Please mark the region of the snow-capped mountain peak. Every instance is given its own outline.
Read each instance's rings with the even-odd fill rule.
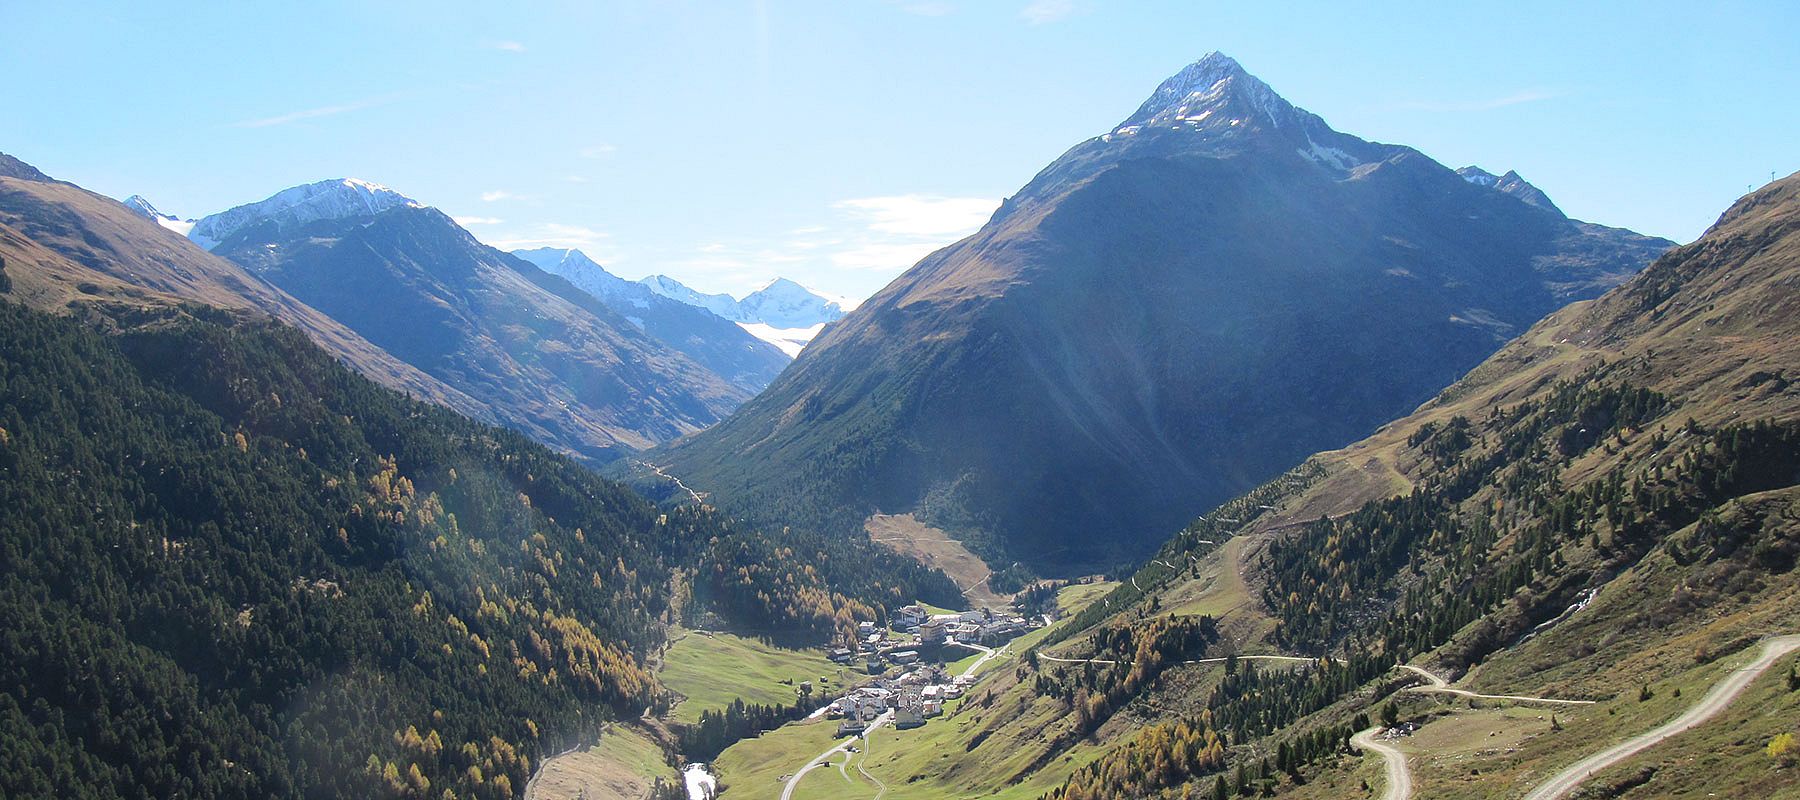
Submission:
[[[385,186],[354,178],[339,178],[292,187],[259,202],[239,206],[198,220],[188,237],[209,251],[237,232],[251,226],[271,222],[282,228],[296,226],[327,219],[341,219],[373,215],[400,206],[423,207],[423,205]]]
[[[141,215],[153,218],[167,216],[163,214],[149,201],[141,195],[133,194],[121,202],[127,207]]]
[[[1508,170],[1504,175],[1496,176],[1480,167],[1471,165],[1456,170],[1456,173],[1470,183],[1489,188],[1512,196],[1528,204],[1562,215],[1561,211],[1542,190],[1526,181],[1515,171]]]
[[[784,329],[807,327],[840,319],[846,312],[845,303],[812,290],[786,278],[778,278],[737,302],[744,322],[757,322]]]
[[[540,248],[513,250],[512,254],[543,269],[566,277],[568,272],[587,270],[594,270],[605,272],[604,268],[577,249],[542,247]]]
[[[166,229],[173,231],[182,236],[187,236],[196,223],[192,220],[182,220],[174,216],[161,212],[149,201],[141,195],[134,194],[120,202],[137,214],[155,222]]]
[[[1321,118],[1288,102],[1229,56],[1213,51],[1162,82],[1134,113],[1099,140],[1126,146],[1144,140],[1179,143],[1220,144],[1258,140],[1292,148],[1299,157],[1332,171],[1347,172],[1367,162],[1386,157],[1383,149],[1332,130]]]
[[[1162,82],[1136,112],[1114,129],[1113,134],[1128,134],[1147,126],[1229,128],[1244,124],[1252,118],[1258,123],[1277,128],[1296,125],[1296,109],[1261,80],[1248,73],[1232,57],[1213,51]]]
[[[737,299],[727,294],[703,294],[668,276],[658,274],[644,277],[639,282],[657,294],[693,306],[707,310],[720,317],[735,322],[743,322]]]

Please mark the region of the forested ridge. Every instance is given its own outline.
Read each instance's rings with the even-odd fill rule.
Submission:
[[[399,395],[351,373],[293,329],[206,309],[113,309],[107,335],[93,325],[0,302],[0,672],[0,795],[79,797],[514,797],[536,764],[613,717],[632,718],[667,697],[644,664],[663,643],[667,625],[705,610],[738,625],[816,641],[834,636],[851,617],[915,590],[892,574],[835,591],[810,567],[804,541],[772,543],[707,510],[663,510],[523,437]]]

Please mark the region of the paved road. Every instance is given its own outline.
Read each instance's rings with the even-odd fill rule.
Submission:
[[[1481,694],[1466,690],[1450,687],[1444,679],[1419,667],[1411,665],[1399,665],[1403,669],[1424,677],[1431,685],[1420,687],[1410,687],[1408,691],[1423,693],[1442,693],[1477,699],[1507,700],[1523,702],[1565,705],[1591,705],[1596,701],[1582,700],[1572,700],[1510,695],[1493,695]]]
[[[858,736],[850,736],[812,759],[788,779],[781,794],[781,800],[790,800],[800,780],[809,772],[819,766],[835,753],[841,752],[852,743],[858,740]],[[862,735],[866,737],[874,732],[882,725],[892,720],[894,711],[888,710],[871,722]]]
[[[1734,669],[1717,683],[1702,700],[1676,719],[1659,727],[1585,759],[1559,773],[1527,795],[1525,800],[1555,800],[1568,794],[1595,773],[1614,765],[1673,736],[1695,727],[1721,712],[1757,677],[1785,655],[1800,648],[1800,635],[1789,635],[1766,640],[1758,657],[1747,665]]]
[[[1386,779],[1383,800],[1407,800],[1412,792],[1410,774],[1404,754],[1391,746],[1377,741],[1373,736],[1383,728],[1375,727],[1355,734],[1350,741],[1353,745],[1366,751],[1370,751],[1380,754],[1385,761]]]
[[[970,643],[957,642],[956,645],[981,652],[983,655],[963,670],[961,676],[973,676],[975,672],[987,663],[1002,654],[1009,648],[1010,644],[1004,646],[998,650]]]

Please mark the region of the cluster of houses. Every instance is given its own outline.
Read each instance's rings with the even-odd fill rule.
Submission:
[[[941,667],[922,666],[892,678],[883,678],[852,691],[830,704],[826,712],[829,718],[840,720],[838,736],[858,734],[883,713],[893,710],[895,727],[904,729],[923,725],[928,718],[941,715],[944,701],[961,697],[974,680],[971,676],[950,677]]]
[[[988,609],[934,615],[916,604],[895,609],[890,616],[890,626],[886,630],[870,620],[859,623],[856,648],[840,647],[828,652],[831,661],[842,664],[863,663],[869,674],[881,674],[891,666],[905,666],[937,656],[942,648],[969,645],[995,647],[1051,622],[1047,617],[1030,618],[997,614]]]
[[[997,646],[1045,624],[1048,620],[998,614],[987,608],[956,613],[932,614],[919,605],[908,605],[895,610],[890,616],[891,629],[903,634],[916,636],[921,647],[941,646],[947,643],[971,643],[986,646]]]
[[[869,675],[879,676],[871,683],[850,692],[827,707],[827,716],[840,720],[839,735],[857,734],[888,709],[893,709],[897,728],[915,727],[942,713],[944,701],[961,697],[973,679],[967,676],[951,677],[941,666],[947,649],[975,652],[968,644],[992,648],[1048,623],[1050,619],[1001,615],[988,610],[935,614],[915,604],[895,609],[889,616],[889,629],[883,629],[873,622],[860,622],[855,649],[840,646],[827,654],[837,664],[863,663]]]

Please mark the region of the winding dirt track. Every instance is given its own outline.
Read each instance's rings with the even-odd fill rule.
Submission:
[[[1401,669],[1407,670],[1425,678],[1431,685],[1420,687],[1410,687],[1407,691],[1419,693],[1441,693],[1476,699],[1505,700],[1521,702],[1563,705],[1592,705],[1596,701],[1559,699],[1527,696],[1479,694],[1468,690],[1453,688],[1442,678],[1421,668],[1411,665],[1400,665]]]
[[[1319,660],[1315,658],[1272,655],[1238,655],[1238,660],[1266,660],[1310,663]],[[1040,660],[1058,663],[1079,663],[1116,664],[1116,660],[1100,659],[1075,659],[1063,658],[1040,653],[1038,657]],[[1200,664],[1223,663],[1227,661],[1228,657],[1218,657],[1183,661],[1173,663],[1184,664]]]
[[[1667,739],[1695,727],[1721,712],[1757,677],[1784,656],[1800,648],[1800,635],[1789,635],[1766,640],[1758,657],[1747,665],[1734,669],[1717,683],[1701,701],[1677,718],[1661,726],[1580,761],[1554,776],[1527,795],[1525,800],[1556,800],[1567,795],[1593,775]]]
[[[1386,770],[1386,785],[1381,800],[1407,800],[1412,792],[1410,773],[1406,763],[1405,755],[1400,751],[1386,744],[1381,743],[1374,739],[1374,735],[1383,729],[1376,727],[1355,734],[1350,741],[1353,745],[1366,751],[1371,751],[1379,754],[1384,758]]]

